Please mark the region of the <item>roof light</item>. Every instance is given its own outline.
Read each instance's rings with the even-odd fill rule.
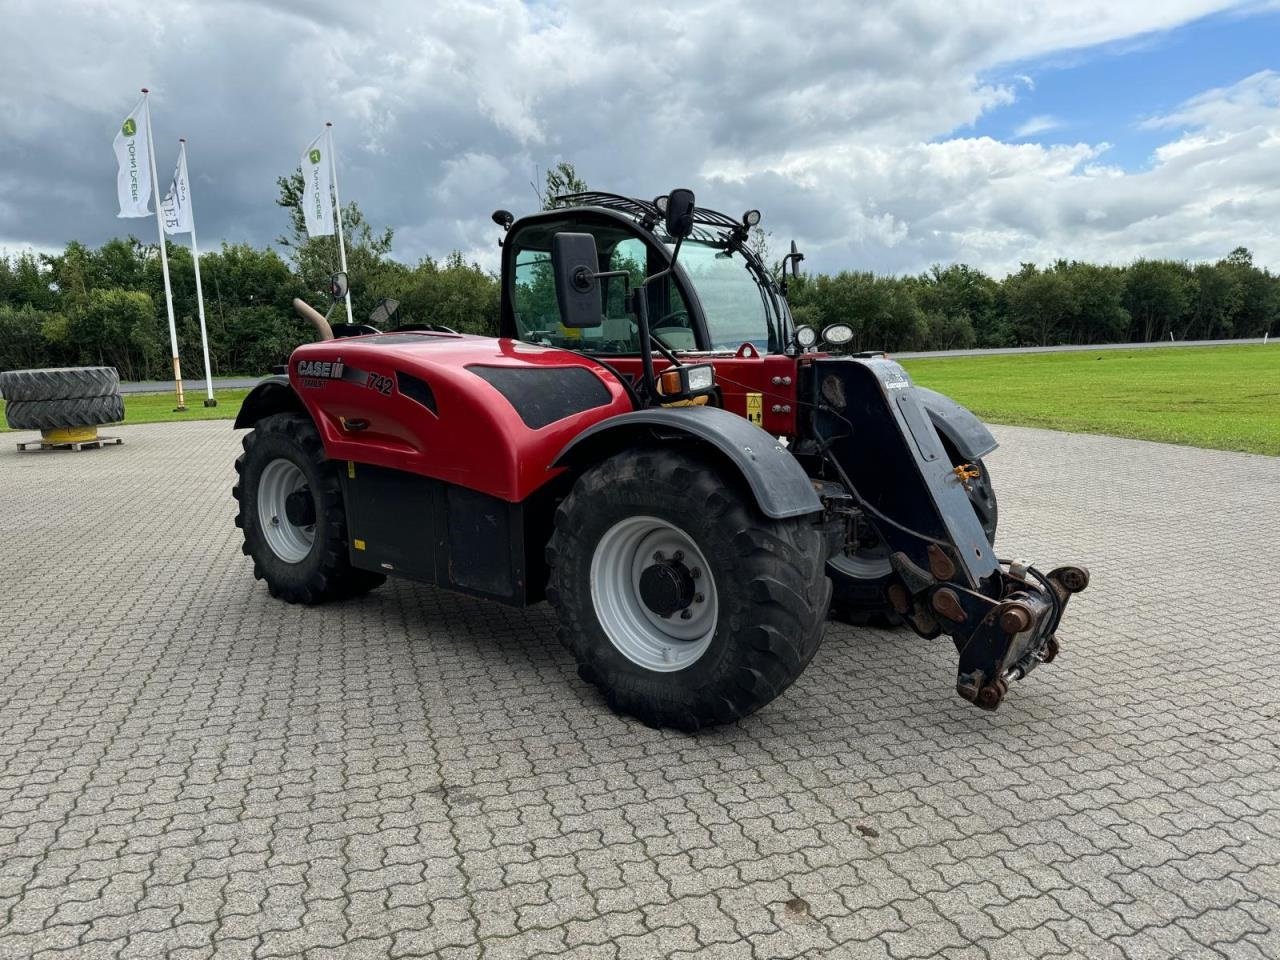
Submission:
[[[743,216],[743,223],[749,228],[753,228],[759,225],[761,218],[760,210],[754,209],[745,212]]]

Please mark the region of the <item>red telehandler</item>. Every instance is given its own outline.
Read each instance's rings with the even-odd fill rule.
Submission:
[[[747,242],[758,211],[736,218],[696,206],[691,191],[676,190],[651,202],[596,192],[562,198],[563,206],[517,220],[503,210],[500,337],[466,336],[430,324],[380,333],[338,325],[337,336],[296,348],[285,372],[263,380],[246,399],[234,426],[247,429],[234,492],[247,555],[274,597],[301,604],[354,597],[395,575],[514,605],[550,601],[582,677],[599,688],[612,708],[652,724],[691,729],[744,717],[774,699],[799,676],[820,645],[829,608],[848,619],[893,615],[927,638],[949,634],[958,653],[957,694],[984,709],[998,708],[1011,682],[1058,655],[1057,629],[1070,595],[1088,586],[1087,570],[1069,565],[1049,571],[999,560],[993,548],[997,505],[982,459],[997,443],[982,423],[954,401],[915,385],[901,366],[881,354],[835,355],[853,333],[844,323],[818,331],[792,321],[782,280],[770,276]]]

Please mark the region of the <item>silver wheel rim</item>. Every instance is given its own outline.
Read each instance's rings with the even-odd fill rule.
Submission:
[[[260,527],[271,550],[278,558],[287,563],[299,563],[309,555],[315,540],[315,524],[300,526],[290,523],[286,511],[286,502],[290,494],[307,487],[306,479],[300,468],[291,460],[279,458],[269,462],[263,470],[259,480],[257,502]]]
[[[618,522],[603,535],[593,553],[590,576],[591,596],[598,621],[614,647],[630,661],[655,672],[673,672],[687,668],[703,656],[713,640],[718,619],[718,597],[711,569],[696,544],[685,532],[663,520],[649,516],[635,516]],[[697,571],[695,601],[686,608],[688,619],[676,613],[665,619],[646,606],[640,595],[640,576],[659,553],[670,558],[680,553],[690,572]]]

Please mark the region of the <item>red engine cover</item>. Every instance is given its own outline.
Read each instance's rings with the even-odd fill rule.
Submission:
[[[599,421],[634,409],[626,389],[602,366],[583,356],[506,339],[414,332],[338,339],[299,346],[289,360],[289,379],[318,426],[329,458],[389,467],[454,483],[510,501],[520,502],[559,472],[549,466],[554,458],[580,432]]]

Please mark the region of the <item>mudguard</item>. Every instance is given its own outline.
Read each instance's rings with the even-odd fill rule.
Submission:
[[[771,435],[744,418],[719,408],[709,407],[647,409],[624,413],[599,422],[581,433],[558,454],[552,465],[558,467],[585,466],[631,446],[644,437],[667,440],[684,436],[713,449],[743,477],[763,514],[775,519],[803,516],[821,511],[822,507],[811,480],[793,455]]]
[[[995,449],[999,444],[984,423],[969,410],[949,397],[936,391],[916,385],[913,389],[924,406],[936,430],[947,439],[963,458],[969,461],[977,460]]]
[[[267,376],[255,386],[245,398],[235,420],[233,429],[251,428],[261,419],[272,414],[284,412],[304,412],[304,407],[285,374]]]

